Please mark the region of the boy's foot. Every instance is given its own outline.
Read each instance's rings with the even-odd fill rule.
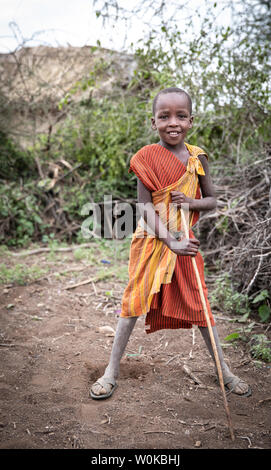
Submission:
[[[114,391],[117,386],[117,384],[114,378],[102,377],[101,377],[93,384],[90,390],[90,394],[91,398],[96,399],[104,399],[108,398],[112,395]]]
[[[241,396],[247,397],[251,395],[252,393],[250,386],[243,380],[236,376],[232,374],[225,374],[223,375],[225,390],[229,393],[234,393]]]

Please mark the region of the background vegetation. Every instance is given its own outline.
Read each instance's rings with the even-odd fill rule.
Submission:
[[[80,227],[84,219],[80,214],[82,206],[88,201],[101,202],[105,194],[111,194],[114,200],[136,200],[136,178],[128,173],[129,159],[141,146],[157,141],[157,136],[151,131],[150,122],[152,97],[162,88],[177,85],[189,91],[193,100],[195,123],[187,141],[207,149],[218,197],[218,210],[203,217],[198,228],[210,280],[216,293],[216,306],[224,311],[247,315],[253,310],[264,323],[270,319],[270,234],[271,206],[270,180],[271,160],[270,129],[271,120],[270,97],[270,27],[271,9],[269,1],[246,0],[242,2],[223,2],[228,8],[232,8],[233,20],[230,28],[214,22],[218,6],[216,2],[209,2],[208,16],[200,19],[200,26],[193,35],[189,34],[195,25],[193,16],[187,23],[186,30],[181,30],[173,20],[166,21],[163,15],[163,2],[154,13],[159,20],[146,39],[134,44],[128,52],[132,54],[134,62],[128,79],[121,76],[114,54],[97,55],[88,74],[81,78],[60,98],[54,111],[55,121],[49,123],[45,132],[36,132],[37,110],[45,115],[50,109],[39,109],[37,95],[30,94],[27,88],[29,73],[21,77],[25,85],[23,99],[15,102],[10,93],[12,86],[2,82],[0,92],[1,113],[0,118],[0,242],[9,247],[24,247],[33,242],[49,243],[52,238],[68,242],[83,242]],[[21,145],[16,128],[9,126],[9,117],[13,111],[29,118],[32,124],[27,145]],[[93,2],[98,16],[109,22],[128,15],[128,11],[117,7],[117,2],[108,11],[108,2]],[[104,80],[112,78],[109,88],[103,89]],[[102,47],[98,44],[89,51],[93,55]],[[149,7],[147,0],[140,7]]]

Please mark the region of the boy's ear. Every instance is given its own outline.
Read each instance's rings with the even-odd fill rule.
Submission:
[[[156,123],[155,125],[155,120],[152,116],[151,121],[151,126],[153,130],[157,130]]]
[[[190,128],[192,128],[193,124],[194,116],[191,115],[190,118]]]

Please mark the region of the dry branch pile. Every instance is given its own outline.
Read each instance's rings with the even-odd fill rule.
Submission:
[[[218,202],[216,212],[204,215],[200,221],[200,231],[204,239],[204,253],[207,264],[215,264],[219,259],[221,268],[229,273],[233,282],[244,293],[250,293],[265,289],[270,291],[271,259],[271,160],[270,149],[266,149],[266,155],[261,155],[253,163],[247,164],[242,167],[235,167],[233,176],[224,176],[222,169],[221,176],[215,179]]]

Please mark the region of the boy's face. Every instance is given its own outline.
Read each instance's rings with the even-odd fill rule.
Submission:
[[[165,143],[171,146],[175,146],[183,142],[189,129],[192,127],[193,121],[193,116],[190,115],[189,101],[184,93],[168,93],[159,95],[157,102],[154,116],[151,120],[153,129],[158,131],[161,140]]]

